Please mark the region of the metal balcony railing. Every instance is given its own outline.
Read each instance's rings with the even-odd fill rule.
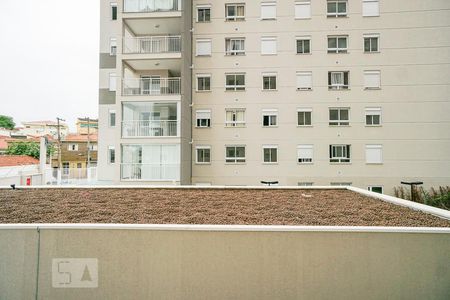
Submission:
[[[128,54],[146,54],[169,53],[181,53],[181,36],[151,36],[149,37],[142,37],[124,38],[123,43],[123,53]]]
[[[180,164],[157,164],[135,163],[121,163],[121,176],[122,180],[145,181],[175,181],[179,180],[180,176]]]
[[[136,13],[155,12],[176,11],[181,11],[181,0],[124,0],[124,7],[123,11],[126,13]]]
[[[174,120],[158,120],[144,121],[140,120],[136,121],[132,120],[130,121],[122,121],[122,135],[124,138],[133,137],[176,137],[178,129],[178,121]]]
[[[123,96],[150,95],[181,95],[181,78],[177,77],[169,78],[153,78],[125,78],[122,80],[123,84]]]

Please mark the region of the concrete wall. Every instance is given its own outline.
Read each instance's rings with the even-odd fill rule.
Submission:
[[[379,228],[266,227],[224,226],[130,226],[110,225],[74,226],[42,225],[39,234],[33,225],[19,227],[0,225],[0,299],[30,299],[34,297],[38,281],[38,299],[450,299],[450,230],[443,229]],[[98,288],[52,288],[52,262],[53,258],[96,258],[98,262]],[[39,272],[37,276],[38,244],[39,248]]]

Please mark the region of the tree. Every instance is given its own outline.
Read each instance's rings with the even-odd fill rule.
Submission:
[[[11,155],[26,155],[39,159],[40,153],[40,144],[36,142],[32,141],[20,141],[18,142],[13,142],[8,145],[8,149],[6,150],[6,154]],[[54,149],[53,145],[49,144],[48,146],[47,144],[47,156],[53,154],[54,150]]]
[[[4,128],[12,130],[13,129],[14,129],[16,124],[15,123],[13,120],[13,118],[8,116],[2,115],[0,115],[0,128]]]

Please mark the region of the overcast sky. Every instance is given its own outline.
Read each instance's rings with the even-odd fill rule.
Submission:
[[[53,120],[58,116],[66,119],[71,129],[75,129],[74,123],[77,117],[89,116],[97,118],[99,35],[99,0],[0,0],[0,55],[1,59],[0,86],[0,115],[11,115],[18,126],[22,121],[43,120]]]

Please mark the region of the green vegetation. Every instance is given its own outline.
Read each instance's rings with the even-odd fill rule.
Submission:
[[[428,191],[424,190],[423,187],[416,188],[414,193],[415,202],[421,203],[443,209],[450,210],[450,186],[445,186],[447,187],[432,188]],[[395,196],[402,199],[411,200],[411,192],[407,189],[403,187],[394,187]]]
[[[36,142],[32,141],[22,141],[18,142],[14,142],[9,144],[7,149],[6,152],[7,155],[26,155],[39,159],[40,153],[40,144]],[[54,145],[49,144],[48,146],[47,144],[47,156],[53,154],[54,150],[55,150],[53,146]]]
[[[13,129],[14,129],[16,124],[15,123],[13,120],[13,118],[8,116],[2,115],[0,115],[0,128],[4,128],[12,130]]]

